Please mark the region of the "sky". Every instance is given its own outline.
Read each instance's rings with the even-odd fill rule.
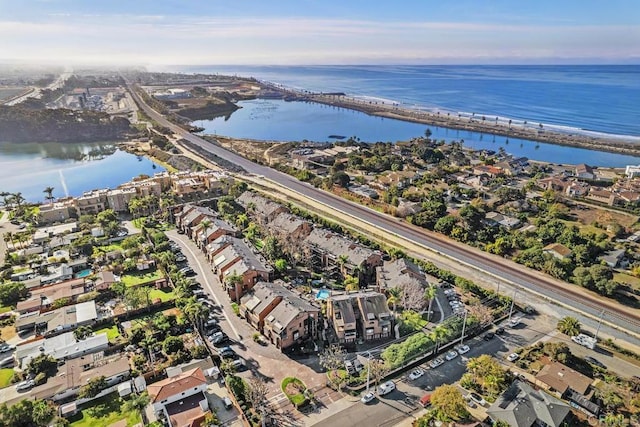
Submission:
[[[640,2],[633,0],[359,0],[20,0],[0,0],[0,62],[28,62],[53,64],[206,65],[409,64],[494,64],[640,63]]]

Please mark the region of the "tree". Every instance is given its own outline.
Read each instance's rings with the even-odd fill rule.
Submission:
[[[287,269],[288,265],[286,259],[282,258],[277,258],[274,263],[274,267],[280,274],[284,273]]]
[[[469,359],[467,363],[466,383],[470,381],[476,384],[485,392],[495,397],[503,391],[506,387],[509,373],[501,366],[497,360],[488,355],[482,355],[478,357]]]
[[[319,364],[323,367],[328,370],[332,370],[339,369],[344,367],[344,363],[346,352],[341,346],[336,344],[332,344],[324,349],[319,355]]]
[[[104,376],[98,376],[100,377],[91,378],[87,383],[87,384],[80,389],[79,396],[81,398],[92,398],[96,396],[103,390],[107,388],[108,384]]]
[[[19,301],[25,298],[30,294],[24,283],[9,283],[0,285],[0,303],[4,306],[14,306]]]
[[[344,280],[343,282],[346,291],[356,291],[360,289],[359,285],[359,281],[358,277],[347,275]]]
[[[135,411],[141,413],[149,403],[150,401],[148,394],[145,392],[140,394],[131,396],[128,400],[126,400],[122,407],[124,412],[130,412]]]
[[[184,343],[180,337],[172,336],[168,336],[163,343],[163,349],[166,354],[172,354],[184,349]]]
[[[268,406],[267,395],[269,390],[265,383],[256,377],[253,377],[248,381],[245,394],[249,403],[251,404],[251,407],[261,412]]]
[[[134,310],[150,304],[149,298],[150,290],[147,286],[137,286],[135,287],[131,287],[126,289],[124,295],[124,301],[127,306]]]
[[[562,333],[569,336],[575,336],[581,333],[581,325],[578,319],[573,317],[567,316],[561,319],[557,324],[557,329]]]
[[[188,300],[189,302],[184,306],[183,311],[186,317],[198,328],[202,331],[204,323],[210,315],[210,311],[208,307],[201,303],[196,301],[193,298]]]
[[[49,201],[51,204],[54,199],[53,195],[54,187],[48,186],[42,191],[46,194],[46,200],[50,200]]]
[[[0,405],[0,426],[5,427],[41,427],[48,426],[55,414],[55,407],[46,401],[35,399],[36,400],[24,399],[11,406],[7,406],[5,402]]]
[[[55,375],[57,371],[57,361],[52,356],[45,354],[41,354],[31,360],[27,368],[27,372],[35,376],[41,373],[45,373],[47,377],[51,377]]]
[[[596,389],[596,396],[601,399],[603,404],[609,412],[617,412],[617,409],[624,405],[624,401],[613,386],[607,384],[603,384],[600,388]]]
[[[351,179],[347,173],[343,171],[338,171],[331,175],[330,179],[332,183],[344,188],[348,188]]]
[[[391,306],[392,306],[392,310],[395,316],[397,305],[400,301],[402,295],[402,291],[401,288],[396,286],[387,290],[388,295],[387,304]]]
[[[465,401],[461,393],[457,387],[453,385],[449,385],[445,384],[440,386],[435,389],[431,397],[431,404],[436,414],[436,418],[441,421],[446,422],[455,421],[466,418],[469,414],[466,407]]]
[[[85,339],[93,334],[93,331],[91,327],[83,325],[84,326],[79,326],[74,330],[73,334],[76,340],[80,341]]]
[[[370,380],[374,383],[374,386],[377,386],[379,381],[389,372],[389,368],[384,361],[377,359],[369,359],[366,369],[370,370],[369,371]]]
[[[217,427],[220,425],[220,421],[216,413],[214,412],[209,412],[205,417],[203,421],[200,425],[202,426],[200,427]]]
[[[415,281],[404,282],[401,286],[402,292],[402,305],[405,310],[410,310],[418,312],[421,312],[424,307],[426,303],[424,296],[424,290],[421,285],[421,284]]]
[[[266,258],[272,261],[276,260],[282,257],[282,250],[277,239],[273,236],[270,236],[265,239],[263,248],[263,252]]]
[[[432,310],[432,305],[435,298],[437,294],[437,289],[433,284],[429,284],[427,288],[425,289],[424,294],[424,298],[429,301],[427,312],[427,321],[430,321]]]

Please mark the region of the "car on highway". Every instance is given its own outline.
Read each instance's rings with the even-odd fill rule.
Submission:
[[[470,347],[467,345],[459,345],[456,349],[459,354],[461,355],[466,353],[470,351]]]
[[[424,374],[424,370],[420,368],[416,368],[409,374],[408,378],[412,381],[417,379],[423,376]]]
[[[605,366],[602,362],[595,358],[590,356],[586,356],[584,360],[591,364],[601,368],[604,369],[606,369],[606,364]]]
[[[378,394],[379,396],[383,396],[390,393],[396,389],[396,384],[392,381],[387,381],[379,386],[378,389]]]
[[[487,332],[483,337],[483,338],[485,341],[489,341],[493,339],[495,335],[493,332]]]
[[[369,392],[365,394],[360,399],[362,403],[367,404],[371,402],[375,399],[375,395],[373,392]]]
[[[478,394],[474,392],[470,392],[468,396],[470,400],[476,403],[481,406],[485,406],[487,403],[485,399],[484,399]]]
[[[458,352],[454,350],[451,350],[445,354],[445,359],[448,361],[450,361],[458,357]]]
[[[15,389],[19,392],[28,390],[35,386],[35,381],[33,380],[28,380],[20,382],[16,385]]]
[[[430,368],[434,369],[435,368],[436,368],[444,363],[444,361],[442,358],[438,357],[430,361],[429,364]]]
[[[519,357],[520,356],[516,353],[512,353],[507,356],[507,360],[510,362],[512,362],[516,361]]]

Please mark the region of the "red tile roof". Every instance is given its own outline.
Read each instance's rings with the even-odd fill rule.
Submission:
[[[152,403],[164,400],[168,398],[199,386],[207,383],[204,374],[200,368],[195,368],[174,377],[171,377],[148,386],[147,389]]]

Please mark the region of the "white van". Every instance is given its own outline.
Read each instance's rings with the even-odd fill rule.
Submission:
[[[395,383],[392,381],[387,381],[379,386],[378,389],[378,394],[379,396],[383,396],[389,393],[390,393],[396,389]]]

